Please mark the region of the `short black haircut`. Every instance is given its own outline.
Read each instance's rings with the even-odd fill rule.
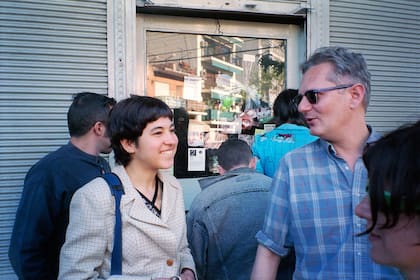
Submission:
[[[217,151],[217,156],[218,164],[224,169],[228,171],[238,166],[244,165],[248,165],[253,157],[251,149],[249,145],[245,141],[238,139],[232,139],[227,140],[221,144]]]
[[[386,221],[382,228],[390,228],[396,225],[402,213],[410,217],[420,216],[420,144],[420,120],[414,124],[405,125],[391,132],[367,147],[363,155],[363,160],[367,168],[369,177],[368,190],[370,200],[372,220],[372,225],[365,233],[372,231],[377,222],[378,212],[384,213]],[[390,193],[390,203],[387,202],[383,192],[386,191]]]
[[[111,137],[111,143],[115,156],[116,163],[127,166],[131,160],[130,154],[122,147],[121,140],[125,139],[137,143],[138,138],[141,136],[144,129],[148,123],[155,121],[162,117],[166,117],[173,121],[173,113],[169,106],[161,100],[153,97],[132,95],[132,96],[117,103],[114,107],[111,113],[109,128]]]
[[[96,122],[102,122],[106,126],[108,126],[109,114],[112,108],[116,103],[115,99],[99,94],[91,92],[82,92],[75,95],[72,103],[69,108],[67,115],[67,119],[69,132],[70,136],[75,137],[79,137],[84,135],[94,126]]]

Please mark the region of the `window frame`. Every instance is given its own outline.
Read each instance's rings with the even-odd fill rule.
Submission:
[[[292,88],[298,88],[301,75],[299,69],[300,64],[305,60],[306,51],[306,45],[303,27],[298,25],[251,22],[215,19],[171,16],[144,14],[137,14],[136,19],[136,81],[135,90],[136,94],[146,95],[147,70],[146,49],[146,35],[147,31],[199,34],[220,35],[244,37],[253,37],[286,40],[286,72],[285,87]]]

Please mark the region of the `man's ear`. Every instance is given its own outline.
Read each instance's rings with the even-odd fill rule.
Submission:
[[[256,161],[257,161],[256,157],[253,156],[250,161],[248,167],[252,169],[256,169]]]
[[[362,103],[362,107],[364,107],[363,104],[364,99],[366,92],[366,91],[363,85],[359,83],[357,83],[350,88],[351,100],[350,107],[353,109],[359,107]]]
[[[97,122],[93,125],[92,130],[95,134],[96,135],[101,136],[105,136],[106,132],[106,128],[104,124],[103,123],[98,121],[99,122]]]
[[[130,154],[134,153],[136,149],[136,145],[135,145],[134,141],[125,139],[121,139],[120,142],[123,148],[126,152]]]
[[[224,175],[226,172],[226,170],[222,167],[219,165],[217,167],[219,174]]]

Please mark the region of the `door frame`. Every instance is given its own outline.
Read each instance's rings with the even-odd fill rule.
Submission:
[[[146,55],[146,31],[152,31],[182,33],[199,34],[220,35],[246,37],[253,37],[286,40],[286,88],[298,88],[301,76],[299,69],[300,64],[305,60],[306,50],[306,43],[303,26],[291,24],[279,24],[239,21],[203,18],[198,18],[158,15],[144,14],[137,14],[136,19],[136,62],[135,93],[141,95],[146,95],[147,66]]]

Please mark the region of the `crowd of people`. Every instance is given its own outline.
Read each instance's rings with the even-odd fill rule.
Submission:
[[[275,129],[256,137],[252,147],[240,139],[228,139],[217,150],[219,176],[199,179],[201,189],[186,215],[182,187],[175,177],[164,170],[172,167],[178,144],[171,108],[158,98],[134,95],[118,102],[111,98],[90,92],[79,93],[75,96],[67,114],[70,142],[42,159],[27,172],[10,243],[9,256],[13,268],[20,279],[167,279],[171,280],[224,279],[420,279],[420,121],[405,125],[382,136],[364,120],[370,100],[370,76],[364,56],[342,47],[323,47],[314,52],[302,66],[302,79],[299,90],[287,89],[279,94],[273,105]],[[121,201],[116,200],[104,175],[111,172],[120,180]],[[99,155],[114,152],[115,167],[111,170],[107,161]],[[112,269],[118,264],[121,271]],[[121,252],[116,249],[119,241]]]

